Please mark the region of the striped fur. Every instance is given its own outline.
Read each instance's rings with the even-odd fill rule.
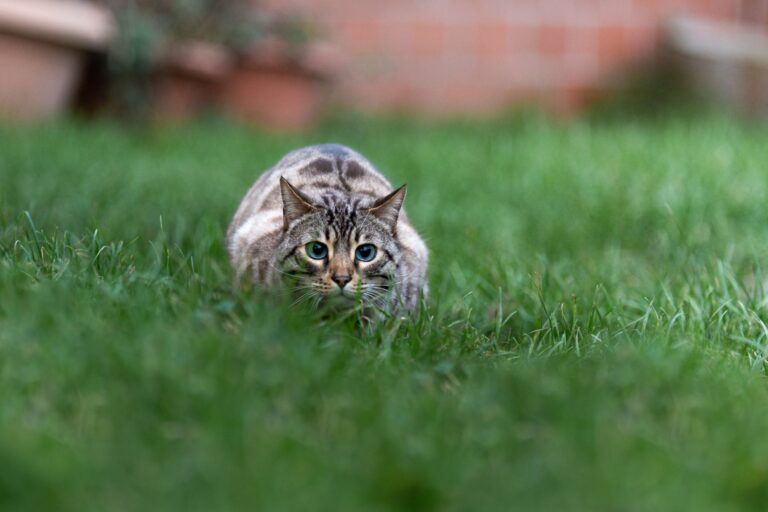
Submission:
[[[402,206],[405,195],[405,187],[395,191],[387,179],[376,170],[370,162],[354,150],[340,145],[328,144],[302,148],[289,153],[256,181],[240,204],[227,232],[227,248],[237,279],[247,279],[265,288],[289,288],[298,302],[305,300],[339,309],[350,309],[361,303],[366,308],[416,311],[421,298],[426,296],[427,248],[410,223]],[[376,257],[368,263],[355,258],[355,250],[366,243],[376,246]],[[308,246],[316,241],[327,247],[328,256],[320,260],[310,257]]]

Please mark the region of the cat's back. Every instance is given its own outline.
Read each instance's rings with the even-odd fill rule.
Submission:
[[[360,194],[378,197],[391,191],[392,187],[389,181],[360,153],[346,146],[335,144],[320,144],[299,149],[289,153],[265,174],[265,184],[278,184],[272,187],[279,195],[279,177],[284,177],[296,187],[312,196],[313,189],[333,189],[352,194]]]
[[[330,190],[352,195],[375,198],[385,195],[392,190],[391,184],[368,160],[355,150],[339,144],[321,144],[298,149],[287,154],[274,166],[263,174],[251,188],[241,204],[230,227],[230,233],[253,215],[261,213],[268,214],[275,212],[280,213],[282,205],[279,182],[281,177],[287,179],[292,185],[313,199]]]

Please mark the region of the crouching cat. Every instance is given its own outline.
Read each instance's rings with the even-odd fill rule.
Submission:
[[[362,306],[363,311],[415,312],[428,291],[426,278],[428,254],[425,244],[411,225],[403,208],[406,186],[394,190],[388,180],[363,156],[351,149],[340,145],[327,144],[302,148],[289,153],[258,179],[244,197],[227,231],[227,248],[236,276],[266,288],[283,288],[293,294],[296,302],[305,301],[337,311],[352,310]]]

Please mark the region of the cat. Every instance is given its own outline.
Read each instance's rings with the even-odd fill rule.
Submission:
[[[296,302],[307,302],[334,310],[357,310],[399,313],[415,313],[428,293],[427,279],[428,251],[424,242],[410,223],[403,207],[407,187],[394,189],[388,180],[361,154],[345,146],[334,144],[323,144],[298,149],[287,154],[274,166],[259,177],[241,202],[228,228],[226,245],[236,278],[248,280],[265,289],[288,289]]]

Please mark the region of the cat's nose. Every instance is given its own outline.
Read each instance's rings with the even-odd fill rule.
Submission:
[[[331,278],[340,288],[344,288],[351,280],[352,279],[350,275],[340,275],[334,274]]]

